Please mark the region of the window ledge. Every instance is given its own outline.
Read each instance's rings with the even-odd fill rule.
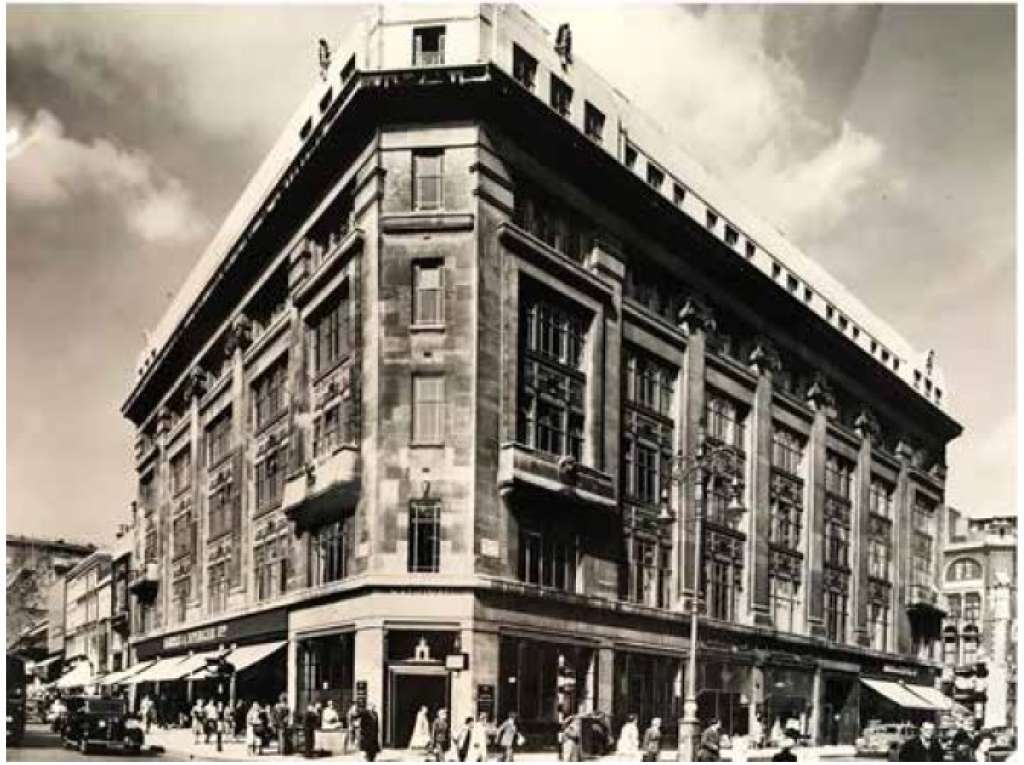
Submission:
[[[382,216],[380,222],[381,232],[391,234],[414,233],[436,231],[446,232],[457,231],[471,231],[475,224],[475,215],[471,212],[450,212],[440,208],[426,208],[402,213],[390,213]]]
[[[413,449],[430,448],[443,448],[445,445],[444,441],[432,442],[421,441],[421,442],[409,442],[409,448]]]
[[[410,333],[444,332],[446,328],[446,323],[419,323],[417,324],[410,324],[409,329]]]

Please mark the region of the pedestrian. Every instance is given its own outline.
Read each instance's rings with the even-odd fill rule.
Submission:
[[[145,729],[147,736],[150,732],[152,721],[152,711],[153,703],[149,695],[145,694],[140,704],[140,713],[145,725]]]
[[[429,746],[431,738],[430,735],[430,723],[428,717],[428,711],[426,706],[420,706],[415,719],[413,729],[411,733],[408,745],[409,749],[414,751],[419,750],[426,750]]]
[[[262,754],[262,731],[259,729],[261,725],[261,709],[258,701],[254,701],[248,711],[246,719],[246,740],[247,752],[251,755]]]
[[[225,737],[232,738],[236,727],[235,716],[235,708],[229,704],[231,703],[224,705],[222,712],[223,719],[222,722],[222,728]]]
[[[561,746],[562,755],[561,760],[572,762],[577,761],[581,761],[581,750],[580,746],[581,734],[581,722],[578,715],[571,713],[563,720]]]
[[[361,711],[358,705],[353,701],[350,705],[346,714],[347,730],[345,743],[344,745],[346,753],[358,750],[359,744],[359,720]]]
[[[287,701],[287,694],[283,692],[279,696],[278,702],[274,708],[274,726],[278,741],[278,753],[281,757],[290,753],[287,740],[287,733],[288,727],[291,721],[291,711]]]
[[[359,726],[360,730],[360,748],[368,762],[374,762],[380,750],[379,731],[379,720],[375,705],[370,703],[360,716]]]
[[[446,708],[439,709],[431,728],[431,740],[430,749],[433,756],[437,761],[445,761],[449,754],[452,744],[451,729]]]
[[[773,755],[772,761],[781,762],[796,762],[797,758],[793,750],[795,743],[793,738],[786,736],[780,741],[780,750]]]
[[[203,734],[204,730],[204,712],[202,699],[197,699],[191,710],[192,729],[194,736],[194,743],[198,745]]]
[[[466,717],[463,725],[455,737],[456,752],[458,761],[467,761],[469,754],[474,723],[474,719],[470,716]]]
[[[205,738],[204,743],[209,743],[210,737],[215,735],[217,730],[217,721],[218,717],[216,704],[214,698],[211,696],[206,705],[204,712],[204,728]]]
[[[643,742],[643,761],[648,762],[656,762],[660,758],[661,746],[661,718],[656,717],[651,720],[650,725],[645,732]]]
[[[936,761],[940,762],[944,760],[944,754],[941,746],[935,736],[935,723],[927,721],[921,724],[918,735],[906,741],[899,750],[899,761],[918,762]]]
[[[519,745],[523,737],[518,730],[518,723],[516,714],[510,711],[506,719],[499,727],[496,734],[496,745],[500,752],[499,757],[500,761],[509,762],[514,761],[514,753],[515,747]]]
[[[314,752],[314,746],[315,732],[318,726],[318,716],[314,703],[309,703],[303,718],[303,740],[304,756],[308,758],[312,757]]]
[[[639,754],[639,733],[637,721],[637,715],[632,713],[627,716],[627,720],[621,727],[617,744],[616,751],[620,758],[631,761],[637,759]]]
[[[719,757],[721,744],[721,728],[720,721],[716,718],[712,718],[708,726],[704,731],[701,736],[696,759],[703,762],[712,762],[719,761]]]
[[[483,762],[487,760],[487,755],[489,724],[486,713],[481,713],[473,726],[471,730],[467,760],[471,762]]]
[[[971,735],[963,727],[958,727],[952,738],[952,745],[951,760],[955,762],[972,762],[976,759]]]

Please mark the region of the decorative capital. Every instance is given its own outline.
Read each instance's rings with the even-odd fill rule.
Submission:
[[[714,330],[716,326],[711,309],[702,299],[690,296],[677,314],[677,324],[682,331],[689,336],[699,331],[704,332],[709,332]]]
[[[237,348],[243,351],[248,348],[252,341],[252,324],[249,318],[243,314],[239,314],[233,321],[229,330],[225,346],[225,353],[230,358],[234,353]]]
[[[813,381],[807,392],[806,397],[809,404],[817,411],[823,410],[828,411],[834,409],[835,403],[835,396],[827,379],[821,372],[816,373]]]
[[[877,419],[870,410],[865,408],[860,413],[855,420],[854,425],[856,431],[862,440],[877,441],[881,432],[881,428]]]
[[[190,369],[187,375],[184,385],[184,396],[187,401],[191,401],[194,398],[201,399],[206,393],[208,386],[208,375],[206,371],[199,366],[195,366]]]
[[[758,375],[771,374],[778,374],[782,368],[781,358],[773,343],[768,338],[762,337],[757,340],[748,358],[748,364]]]
[[[170,430],[172,419],[173,419],[171,411],[165,404],[158,411],[156,423],[156,431],[157,435],[164,435]]]

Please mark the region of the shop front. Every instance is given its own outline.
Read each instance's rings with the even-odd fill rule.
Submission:
[[[721,722],[722,732],[730,736],[744,736],[749,733],[752,690],[752,667],[750,662],[716,654],[709,651],[706,658],[698,662],[696,679],[698,716],[702,730],[715,718]]]
[[[616,649],[614,659],[614,685],[612,705],[613,731],[619,731],[629,715],[636,714],[641,731],[645,729],[654,717],[662,719],[663,743],[673,746],[677,736],[677,721],[682,713],[682,699],[684,658],[680,656],[648,653]]]
[[[938,722],[941,715],[948,712],[953,702],[935,687],[935,672],[927,668],[893,663],[884,664],[864,666],[859,679],[860,691],[860,722],[862,728],[871,723],[904,723],[919,724],[925,721]]]
[[[811,724],[814,707],[814,667],[766,664],[763,669],[763,702],[759,712],[763,736],[766,741],[777,745],[785,735],[795,731],[802,737],[813,737]]]

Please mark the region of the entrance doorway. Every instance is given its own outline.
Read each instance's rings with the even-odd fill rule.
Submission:
[[[823,705],[821,723],[821,744],[852,744],[860,733],[859,704],[859,684],[856,676],[834,675],[823,675]]]
[[[439,709],[446,708],[450,714],[449,693],[449,676],[441,666],[394,666],[389,668],[386,745],[390,747],[404,748],[408,745],[420,706],[426,706],[431,723],[435,719]]]

